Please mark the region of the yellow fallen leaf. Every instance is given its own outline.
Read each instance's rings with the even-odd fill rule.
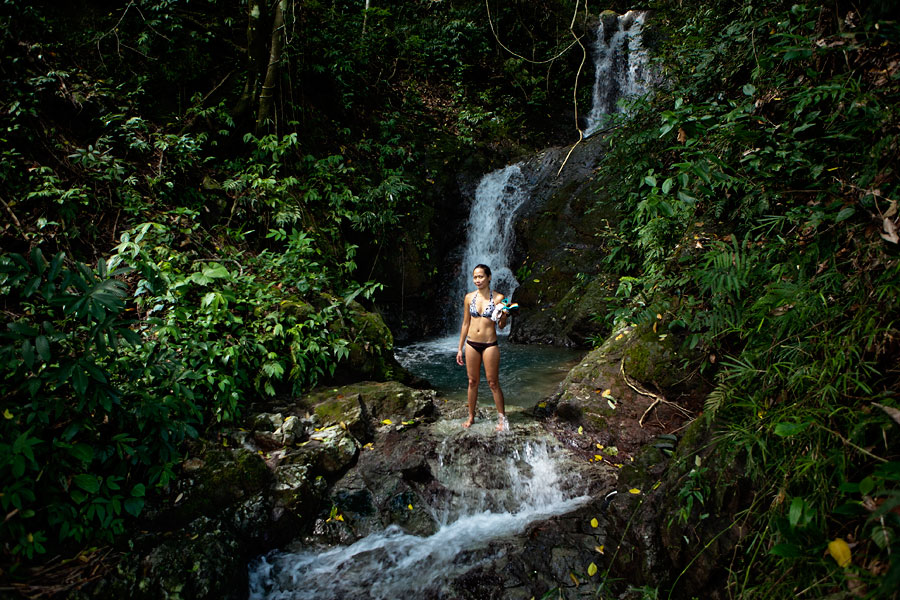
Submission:
[[[615,341],[617,341],[624,337],[624,334],[620,334],[616,336]]]
[[[592,577],[597,573],[598,569],[595,563],[592,562],[589,566],[587,571],[588,575],[588,576]]]
[[[413,506],[412,504],[408,504],[408,508],[409,510],[413,510]]]
[[[547,405],[547,403],[545,402],[540,402],[538,405],[539,408],[545,408]]]
[[[393,422],[389,419],[385,419],[380,423],[387,425],[391,425],[392,423]]]
[[[603,391],[601,395],[605,398],[612,398],[611,391],[611,389],[607,389]]]
[[[342,514],[337,514],[334,518],[335,520],[340,521],[344,521]]]
[[[597,448],[602,450],[605,447],[602,444],[598,443],[596,445]]]
[[[828,543],[828,551],[840,567],[845,567],[851,564],[852,560],[851,555],[851,551],[846,541],[840,538],[837,538]]]
[[[599,523],[597,519],[596,518],[592,518],[590,522],[591,526],[594,528],[598,527],[599,525]]]
[[[662,315],[659,313],[657,313],[656,318],[658,319],[662,319]]]
[[[533,282],[536,283],[540,283],[540,280],[538,279],[533,279]]]
[[[580,582],[574,574],[570,572],[570,577],[571,579],[574,583],[577,588],[580,584]]]
[[[603,455],[594,455],[594,459],[598,461],[601,461],[603,457],[601,456]]]
[[[12,419],[15,416],[7,409],[5,409],[3,413],[4,418],[8,420]]]
[[[600,554],[605,554],[604,545],[598,545],[600,546],[595,546],[595,551],[599,553]]]
[[[634,494],[640,494],[641,492],[642,491],[636,488],[631,488],[630,490],[629,488],[629,493]]]
[[[583,434],[583,427],[581,426],[580,425],[578,429],[578,433],[579,435]]]
[[[652,487],[652,490],[656,490],[661,485],[661,481],[657,481]]]

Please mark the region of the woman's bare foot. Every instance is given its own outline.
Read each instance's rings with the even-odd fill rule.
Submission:
[[[496,432],[508,431],[509,427],[508,422],[504,414],[500,413],[498,420],[498,424],[495,429]]]
[[[463,428],[469,428],[474,422],[474,417],[470,416],[467,421],[465,421],[462,425]]]

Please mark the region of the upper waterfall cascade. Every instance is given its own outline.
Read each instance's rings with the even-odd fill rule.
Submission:
[[[613,20],[601,18],[594,49],[595,59],[595,78],[593,90],[593,106],[588,116],[584,136],[589,136],[605,126],[612,114],[622,111],[618,104],[620,99],[643,94],[647,91],[649,81],[648,54],[643,45],[642,35],[646,12],[630,11]]]

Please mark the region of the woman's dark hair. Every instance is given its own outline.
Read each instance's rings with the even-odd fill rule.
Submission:
[[[487,265],[481,264],[477,264],[473,269],[473,274],[476,269],[477,269],[481,268],[484,272],[487,277],[491,277],[491,269]]]

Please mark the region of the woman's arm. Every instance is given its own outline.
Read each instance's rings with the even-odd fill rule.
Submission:
[[[456,361],[459,365],[463,365],[463,348],[470,324],[471,318],[468,308],[469,300],[468,294],[464,296],[463,309],[463,318],[456,359]]]
[[[498,321],[498,327],[501,329],[505,328],[509,315],[509,311],[503,311]],[[504,301],[505,297],[501,294],[498,294],[498,298],[494,300],[496,305]]]

